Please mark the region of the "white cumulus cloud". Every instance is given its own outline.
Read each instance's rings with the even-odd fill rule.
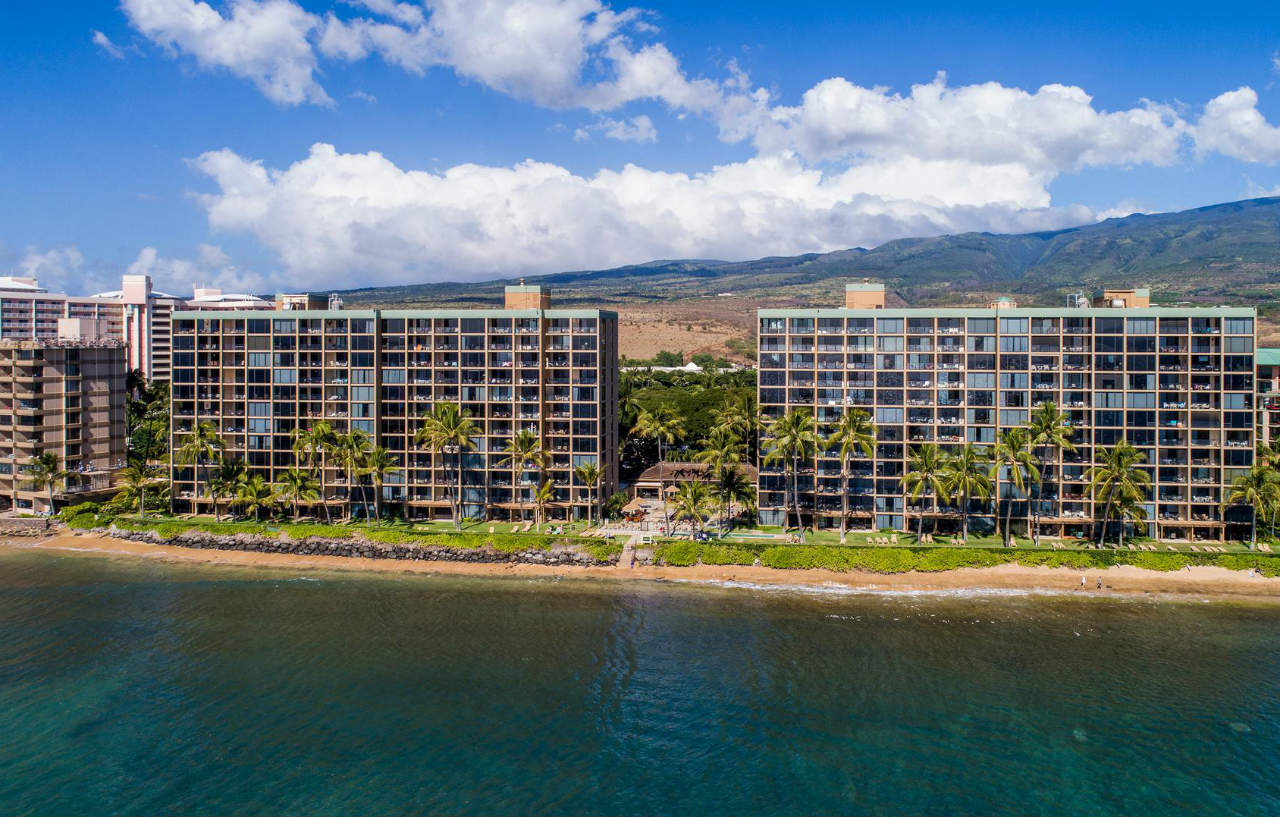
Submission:
[[[1091,166],[1147,163],[1165,165],[1175,162],[1186,125],[1171,108],[1150,103],[1117,112],[1100,111],[1082,88],[1054,84],[1031,92],[990,82],[951,88],[940,73],[932,83],[914,85],[907,96],[886,89],[861,87],[841,78],[825,79],[806,92],[799,106],[774,106],[756,129],[754,140],[762,151],[794,150],[813,160],[859,157],[893,158],[907,156],[930,160],[962,160],[988,166],[1015,163],[1036,172],[1065,172]]]
[[[1252,88],[1246,86],[1221,94],[1210,101],[1194,129],[1197,153],[1217,152],[1243,161],[1268,164],[1280,161],[1280,127],[1269,125],[1257,107],[1258,95]]]
[[[268,277],[237,267],[221,248],[213,245],[202,244],[197,247],[195,258],[162,257],[156,248],[149,246],[142,248],[136,258],[126,269],[127,274],[149,274],[156,289],[176,295],[189,295],[195,288],[208,287],[218,288],[227,293],[261,294],[273,289],[273,283]]]
[[[217,192],[200,197],[213,229],[251,234],[279,255],[287,279],[311,281],[312,288],[349,286],[355,275],[370,283],[473,279],[618,265],[660,257],[714,257],[734,259],[877,244],[897,237],[977,230],[1016,231],[1045,229],[1092,220],[1086,208],[1053,209],[1038,181],[1019,170],[944,163],[892,162],[829,173],[810,168],[794,155],[763,156],[696,174],[659,172],[631,165],[582,177],[556,165],[527,161],[508,168],[460,164],[441,173],[402,169],[378,153],[343,154],[328,144],[315,144],[307,157],[284,169],[272,169],[228,150],[207,152],[193,163],[217,185]]]
[[[251,82],[268,98],[278,103],[292,105],[302,103],[331,104],[331,99],[315,79],[316,59],[309,35],[321,21],[291,0],[231,0],[225,15],[206,3],[195,0],[122,0],[122,8],[133,26],[150,40],[176,54],[190,55],[204,69],[223,69]]]
[[[78,291],[83,283],[87,280],[91,282],[97,279],[86,270],[84,257],[80,250],[74,246],[46,249],[28,245],[13,265],[13,275],[37,279],[43,287],[51,291]]]

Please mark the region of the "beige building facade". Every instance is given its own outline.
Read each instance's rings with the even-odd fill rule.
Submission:
[[[23,472],[33,457],[52,452],[69,477],[54,489],[56,505],[109,490],[112,472],[124,465],[126,454],[125,404],[126,352],[120,340],[70,337],[20,341],[0,340],[0,509],[44,513],[49,511],[48,490],[34,488]],[[84,328],[74,319],[64,319],[63,334]]]

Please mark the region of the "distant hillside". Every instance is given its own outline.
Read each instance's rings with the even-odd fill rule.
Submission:
[[[895,240],[871,250],[857,249],[737,262],[709,260],[658,261],[607,270],[563,272],[528,279],[555,288],[558,302],[633,303],[712,297],[725,292],[779,302],[837,293],[847,279],[866,276],[881,280],[909,304],[971,299],[993,291],[1022,295],[1027,302],[1057,303],[1066,292],[1120,283],[1149,284],[1161,300],[1225,300],[1273,305],[1280,301],[1280,196],[1210,206],[1176,213],[1130,216],[1063,230],[1017,235],[978,233]],[[439,304],[491,303],[507,280],[478,283],[448,283],[361,289],[343,293],[350,304],[396,303]]]
[[[1173,213],[1130,216],[1063,230],[1017,235],[975,233],[891,241],[879,247],[734,262],[711,260],[665,260],[606,270],[564,272],[526,279],[552,288],[557,305],[627,306],[622,316],[623,353],[639,358],[661,350],[742,355],[754,330],[754,309],[760,306],[840,304],[846,281],[869,276],[887,284],[891,303],[916,305],[973,304],[995,294],[1012,294],[1024,305],[1062,304],[1067,293],[1114,284],[1149,285],[1157,302],[1256,304],[1263,312],[1264,337],[1280,343],[1280,327],[1272,320],[1280,315],[1280,197],[1255,199]],[[476,283],[443,283],[353,290],[342,293],[348,305],[455,306],[495,304],[507,279]]]

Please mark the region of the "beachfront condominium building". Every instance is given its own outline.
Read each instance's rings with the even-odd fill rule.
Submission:
[[[61,318],[62,336],[37,340],[0,340],[0,508],[40,512],[48,511],[48,489],[34,486],[25,471],[33,457],[52,452],[68,476],[54,487],[55,501],[60,503],[71,497],[89,497],[110,488],[110,473],[123,465],[126,457],[125,411],[125,349],[119,339],[101,339],[89,321]]]
[[[71,296],[61,293],[52,293],[41,287],[36,279],[28,277],[0,276],[0,340],[36,340],[57,338],[59,318],[76,318],[92,322],[100,336],[121,340],[125,347],[127,369],[141,371],[148,380],[169,380],[170,320],[174,310],[220,310],[253,311],[323,306],[323,300],[318,304],[315,295],[277,295],[275,300],[242,293],[225,293],[215,288],[196,288],[190,297],[176,296],[154,290],[149,276],[144,274],[123,275],[121,289],[87,296]]]
[[[858,408],[869,413],[879,432],[872,458],[855,457],[847,487],[851,514],[865,526],[900,529],[923,515],[943,526],[955,526],[959,509],[928,498],[907,504],[901,480],[913,449],[928,442],[950,451],[970,442],[989,449],[1003,430],[1027,424],[1036,405],[1052,402],[1065,412],[1074,431],[1072,452],[1045,452],[1044,479],[1036,492],[1034,511],[1047,534],[1088,535],[1105,510],[1091,495],[1087,474],[1099,451],[1124,439],[1143,451],[1152,485],[1145,499],[1145,534],[1167,539],[1235,539],[1248,534],[1248,510],[1222,508],[1224,488],[1253,464],[1255,429],[1255,309],[1231,307],[1153,307],[1146,289],[1109,290],[1096,298],[1075,297],[1064,308],[1021,308],[1005,297],[980,308],[886,308],[884,286],[866,281],[848,286],[845,308],[769,309],[759,310],[759,405],[765,424],[793,409],[806,408],[820,427],[834,423],[843,412]],[[798,480],[800,513],[807,523],[839,524],[842,484],[838,452],[821,448],[800,465]],[[786,487],[781,463],[761,463],[759,505],[762,522],[783,522]],[[1020,520],[1030,508],[1001,472],[999,507]],[[996,504],[974,501],[972,522],[990,529]]]
[[[324,420],[339,434],[359,429],[396,455],[400,467],[383,486],[384,504],[407,518],[448,518],[455,456],[418,448],[413,440],[425,414],[441,403],[457,404],[479,427],[474,449],[461,454],[462,505],[465,516],[504,519],[533,518],[535,490],[547,479],[555,492],[548,509],[556,516],[585,517],[590,507],[617,487],[618,338],[616,313],[598,310],[554,309],[540,286],[508,286],[504,309],[304,310],[268,315],[250,312],[176,312],[173,320],[172,447],[177,452],[200,422],[211,421],[226,442],[226,457],[243,459],[249,471],[277,483],[285,470],[300,465],[292,434]],[[172,469],[175,504],[179,511],[212,511],[201,469],[178,463]],[[324,501],[336,505],[361,504],[369,489],[352,489],[338,460],[326,456],[321,466]],[[508,442],[524,429],[535,435],[547,456],[545,469],[515,466],[505,461]],[[599,490],[574,478],[576,467],[596,462],[603,473]]]

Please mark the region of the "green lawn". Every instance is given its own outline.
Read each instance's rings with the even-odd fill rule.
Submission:
[[[958,536],[938,535],[931,544],[920,545],[914,533],[896,533],[896,544],[893,539],[895,534],[861,530],[850,530],[847,534],[845,547],[884,547],[877,540],[890,540],[890,547],[922,547],[1005,548],[1003,538],[992,534],[982,535],[971,533],[967,543],[960,542]],[[1059,540],[1042,536],[1039,547],[1024,536],[1014,536],[1015,548],[1027,550],[1095,550],[1097,543],[1074,539]],[[734,531],[718,542],[756,549],[784,542],[734,535],[742,533],[764,533],[778,535],[793,534],[795,529],[784,530],[777,526],[758,526],[748,530]],[[840,547],[839,530],[821,529],[817,531],[807,530],[804,536],[804,545]],[[1170,546],[1177,552],[1193,553],[1190,543],[1170,543],[1125,536],[1125,551],[1129,544],[1145,544],[1154,546],[1161,552],[1169,552]],[[1248,542],[1227,542],[1223,543],[1206,543],[1233,553],[1249,553]],[[1104,549],[1110,549],[1118,543],[1114,538],[1108,540]],[[708,528],[707,534],[716,538],[718,532]],[[1198,549],[1204,550],[1202,543],[1194,543]],[[1258,541],[1263,542],[1265,538],[1260,536]]]
[[[586,526],[578,522],[577,530],[554,535],[545,532],[511,533],[511,522],[504,527],[494,523],[470,523],[461,531],[455,531],[450,521],[414,525],[404,522],[386,522],[380,525],[364,522],[328,524],[306,520],[297,522],[289,521],[216,520],[210,517],[182,518],[155,515],[140,520],[136,514],[115,515],[110,513],[70,508],[61,515],[62,521],[73,529],[103,528],[113,525],[126,530],[155,531],[165,538],[171,538],[189,530],[196,530],[212,534],[253,534],[267,536],[286,536],[292,539],[311,537],[347,539],[360,535],[369,540],[385,544],[469,548],[491,547],[506,552],[528,549],[547,550],[554,546],[573,545],[580,548],[596,545],[586,551],[599,558],[621,548],[621,544],[604,543],[593,539],[580,539],[576,533]]]

